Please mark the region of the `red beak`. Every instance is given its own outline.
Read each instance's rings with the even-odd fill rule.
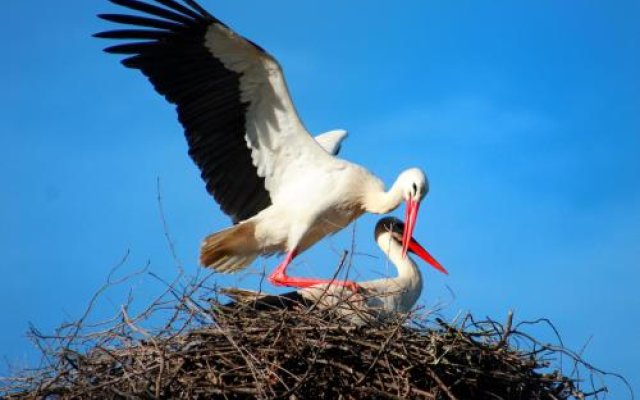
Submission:
[[[448,275],[448,271],[425,249],[414,239],[410,237],[408,246],[408,250],[415,254],[423,260],[435,268],[443,273]]]
[[[402,246],[402,257],[405,257],[409,247],[409,243],[412,238],[419,209],[420,203],[410,198],[406,202],[405,224],[405,228],[403,233]]]

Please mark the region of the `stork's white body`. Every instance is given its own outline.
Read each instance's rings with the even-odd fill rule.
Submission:
[[[329,284],[323,284],[299,290],[300,295],[306,299],[318,304],[323,308],[337,308],[343,314],[352,315],[359,320],[368,316],[373,316],[382,319],[411,311],[417,302],[423,290],[423,277],[414,260],[410,257],[402,257],[402,245],[392,238],[390,233],[382,233],[377,238],[377,243],[390,262],[396,269],[397,276],[357,282],[361,289],[361,293],[353,293],[343,287]]]
[[[382,182],[363,169],[353,164],[334,158],[319,169],[302,171],[299,179],[292,178],[273,199],[274,204],[249,220],[256,222],[256,239],[261,247],[267,252],[285,252],[296,247],[302,252],[325,236],[342,229],[364,213],[363,200],[367,193],[380,191],[384,189]],[[313,198],[314,202],[301,202],[300,197]]]
[[[359,292],[354,292],[340,285],[330,284],[320,284],[293,292],[272,296],[266,296],[258,292],[235,289],[227,289],[223,292],[231,297],[242,307],[250,307],[260,310],[268,310],[274,308],[287,308],[312,305],[321,309],[329,310],[359,324],[374,318],[380,320],[410,312],[418,301],[423,289],[423,278],[420,270],[412,258],[403,256],[402,242],[404,223],[394,218],[384,218],[376,224],[375,235],[377,244],[397,271],[396,276],[385,278],[358,282]],[[412,237],[410,250],[442,272],[447,273],[445,269],[421,246]]]
[[[368,281],[359,284],[367,294],[366,301],[368,309],[377,309],[387,312],[393,312],[406,313],[412,310],[417,302],[422,292],[424,284],[422,274],[415,262],[411,257],[402,257],[402,247],[390,238],[388,234],[381,234],[377,240],[378,244],[389,260],[395,267],[397,271],[397,276],[389,278],[385,278]]]

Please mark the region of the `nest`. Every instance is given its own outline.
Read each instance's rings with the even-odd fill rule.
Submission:
[[[37,370],[27,371],[0,383],[0,392],[8,399],[210,399],[279,398],[283,399],[324,398],[349,399],[522,399],[574,399],[599,398],[607,388],[583,390],[577,371],[585,367],[593,374],[595,370],[573,353],[561,347],[541,343],[523,331],[531,322],[514,323],[511,314],[503,324],[490,320],[476,321],[470,314],[448,323],[423,309],[412,314],[356,326],[330,311],[300,306],[285,310],[256,310],[250,306],[224,307],[201,282],[178,291],[173,283],[151,306],[134,317],[129,316],[130,305],[123,306],[114,319],[98,324],[87,324],[86,318],[94,302],[81,320],[61,326],[53,335],[44,335],[33,328],[32,336],[43,353],[44,365]],[[564,357],[572,363],[573,376],[565,376],[558,362]],[[148,324],[160,324],[160,329],[143,328]]]

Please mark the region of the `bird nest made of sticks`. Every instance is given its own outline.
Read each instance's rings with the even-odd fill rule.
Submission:
[[[603,398],[607,388],[585,385],[575,372],[600,373],[564,347],[542,343],[523,331],[531,322],[514,323],[510,314],[502,324],[489,319],[477,322],[470,314],[447,323],[424,309],[395,319],[356,326],[326,310],[301,307],[285,310],[256,311],[250,306],[224,307],[220,301],[195,297],[195,289],[178,293],[172,288],[136,317],[129,315],[129,306],[124,306],[110,322],[87,327],[85,319],[61,326],[52,336],[32,330],[32,337],[43,352],[44,365],[35,370],[25,371],[0,383],[0,398],[13,399],[207,399],[211,398],[354,399],[372,398],[389,399],[570,399]],[[563,357],[573,372],[565,375],[559,363]],[[151,322],[161,325],[156,331],[145,326]]]

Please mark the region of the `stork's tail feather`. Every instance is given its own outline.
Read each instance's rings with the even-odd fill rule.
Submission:
[[[200,262],[203,266],[212,268],[220,272],[227,273],[234,272],[247,267],[260,255],[260,250],[255,238],[255,223],[247,221],[232,227],[213,234],[205,238],[201,246],[200,257]]]

